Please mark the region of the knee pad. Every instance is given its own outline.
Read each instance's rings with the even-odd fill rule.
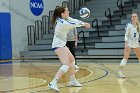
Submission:
[[[121,64],[120,62],[120,66],[125,66],[127,62],[127,60],[126,59],[122,59]]]
[[[64,72],[65,73],[69,70],[69,66],[65,65],[62,65],[60,68],[60,70]]]

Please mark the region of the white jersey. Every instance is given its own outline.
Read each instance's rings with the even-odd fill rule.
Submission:
[[[76,19],[74,19],[70,17],[67,19],[68,20],[59,18],[58,17],[56,25],[53,39],[52,48],[63,47],[66,45],[67,39],[67,35],[71,28],[72,29],[74,27],[79,27],[84,26],[84,22],[80,21]]]
[[[132,48],[138,48],[139,46],[139,32],[137,31],[137,27],[135,27],[131,22],[127,24],[125,30],[126,30],[125,37],[125,41],[128,41],[128,46]]]

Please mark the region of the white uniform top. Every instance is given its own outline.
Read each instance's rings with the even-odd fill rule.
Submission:
[[[74,19],[70,17],[67,19],[68,20],[59,18],[58,17],[57,22],[55,28],[54,36],[53,39],[52,48],[63,47],[66,45],[67,39],[67,35],[71,28],[72,29],[74,27],[79,27],[84,26],[84,22],[80,21],[76,19]]]
[[[77,28],[75,27],[71,29],[70,30],[67,35],[67,41],[75,41],[75,35],[77,35]]]
[[[137,27],[135,27],[131,22],[127,24],[125,30],[126,30],[125,37],[125,41],[128,41],[128,46],[132,48],[138,48],[139,46],[139,32],[137,31]]]

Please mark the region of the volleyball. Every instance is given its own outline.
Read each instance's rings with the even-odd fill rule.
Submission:
[[[89,17],[90,15],[90,10],[88,8],[84,7],[85,8],[81,8],[79,12],[81,18],[85,18],[84,19]]]

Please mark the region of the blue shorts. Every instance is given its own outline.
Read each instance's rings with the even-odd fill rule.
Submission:
[[[54,50],[54,51],[59,48],[62,48],[60,47],[55,47],[51,49]],[[65,47],[64,45],[63,47]]]
[[[51,49],[54,50],[54,51],[60,47],[56,47]]]

